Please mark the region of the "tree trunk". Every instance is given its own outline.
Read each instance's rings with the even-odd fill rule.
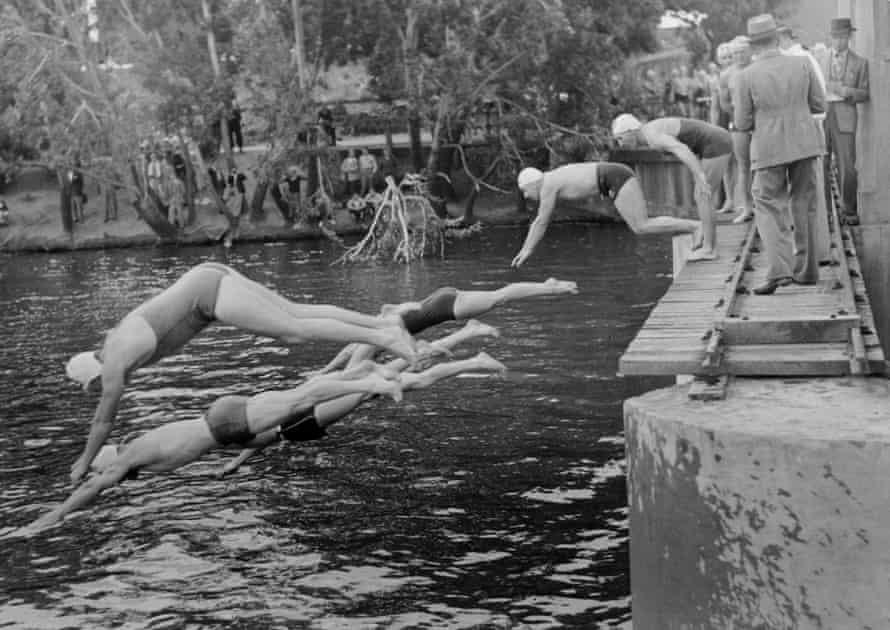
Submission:
[[[408,120],[409,126],[410,148],[413,171],[419,174],[423,169],[423,154],[421,134],[421,118],[418,110],[413,107],[410,111]]]
[[[60,194],[60,209],[63,228],[69,235],[73,233],[73,221],[71,203],[71,195],[70,182],[64,169],[59,172]]]
[[[475,222],[474,211],[475,204],[479,193],[479,185],[474,185],[465,203],[463,215],[463,221],[466,225],[470,225]]]
[[[222,75],[216,45],[215,36],[212,29],[212,15],[210,7],[209,0],[201,0],[202,12],[204,20],[207,26],[206,36],[208,51],[210,57],[214,75],[217,81],[221,81]],[[227,103],[223,108],[220,118],[221,139],[228,170],[234,169],[236,165],[234,159],[231,149],[229,131],[228,118],[229,108]]]
[[[291,221],[290,213],[291,211],[288,203],[284,198],[280,189],[278,186],[272,186],[270,189],[271,196],[275,204],[282,216],[285,222]]]
[[[250,218],[251,222],[256,223],[263,221],[265,218],[264,202],[269,186],[269,179],[265,176],[261,176],[258,180],[253,192],[250,204]]]

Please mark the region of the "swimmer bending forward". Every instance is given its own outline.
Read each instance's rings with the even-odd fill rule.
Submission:
[[[529,258],[544,235],[550,222],[558,200],[571,201],[582,201],[598,195],[612,199],[619,214],[631,230],[637,234],[669,234],[694,233],[693,241],[698,244],[702,239],[699,221],[669,217],[649,217],[647,205],[640,183],[633,169],[623,164],[608,162],[587,162],[563,165],[545,173],[535,168],[525,168],[518,174],[518,186],[523,196],[540,202],[537,215],[530,227],[522,248],[510,264],[518,268]]]

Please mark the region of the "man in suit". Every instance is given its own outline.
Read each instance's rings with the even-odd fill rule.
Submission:
[[[824,95],[813,67],[806,58],[781,54],[778,47],[777,23],[771,14],[762,14],[748,20],[748,34],[755,60],[739,73],[733,96],[735,127],[741,131],[752,131],[750,151],[756,221],[768,263],[766,282],[752,290],[757,295],[772,295],[777,288],[791,283],[814,284],[819,280],[818,263],[813,242],[817,190],[816,158],[823,153],[823,141],[812,115],[824,111]],[[789,196],[794,229],[794,251],[792,255],[791,228],[787,215]]]
[[[868,62],[848,48],[853,26],[849,17],[831,19],[832,48],[824,62],[823,71],[826,81],[828,109],[824,124],[828,153],[834,156],[838,170],[845,222],[854,225],[858,224],[857,203],[857,177],[855,165],[855,138],[858,119],[856,105],[869,99],[869,85]]]

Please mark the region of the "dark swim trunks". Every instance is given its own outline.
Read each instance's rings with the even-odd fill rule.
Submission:
[[[680,129],[677,135],[677,139],[684,144],[700,159],[709,159],[731,154],[733,150],[732,140],[728,131],[717,126],[699,120],[680,118]]]
[[[147,363],[153,362],[178,350],[192,338],[215,320],[215,308],[221,279],[230,273],[230,268],[217,263],[202,263],[187,272],[171,286],[133,311],[133,314],[141,316],[151,327],[155,333],[157,341],[155,350]]]
[[[246,410],[248,398],[246,396],[228,395],[219,398],[213,402],[205,415],[205,420],[214,439],[221,445],[231,445],[244,446],[256,436],[249,429]]]
[[[280,425],[279,430],[280,436],[287,441],[296,442],[308,441],[320,439],[327,435],[325,429],[319,426],[312,409],[296,414],[290,419]]]
[[[601,196],[614,199],[627,181],[636,176],[635,170],[624,164],[607,162],[602,162],[597,164],[596,169],[598,187]]]
[[[402,319],[407,331],[413,335],[438,324],[455,320],[454,306],[458,292],[455,288],[445,287],[436,290],[420,303],[420,307],[406,312],[402,314]]]

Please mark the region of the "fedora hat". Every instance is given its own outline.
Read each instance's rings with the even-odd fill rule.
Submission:
[[[853,25],[850,17],[840,17],[831,19],[830,29],[831,33],[851,32],[857,30]]]
[[[751,42],[757,42],[775,36],[777,32],[777,24],[775,19],[772,14],[767,13],[755,16],[749,19],[747,23],[747,35]]]

